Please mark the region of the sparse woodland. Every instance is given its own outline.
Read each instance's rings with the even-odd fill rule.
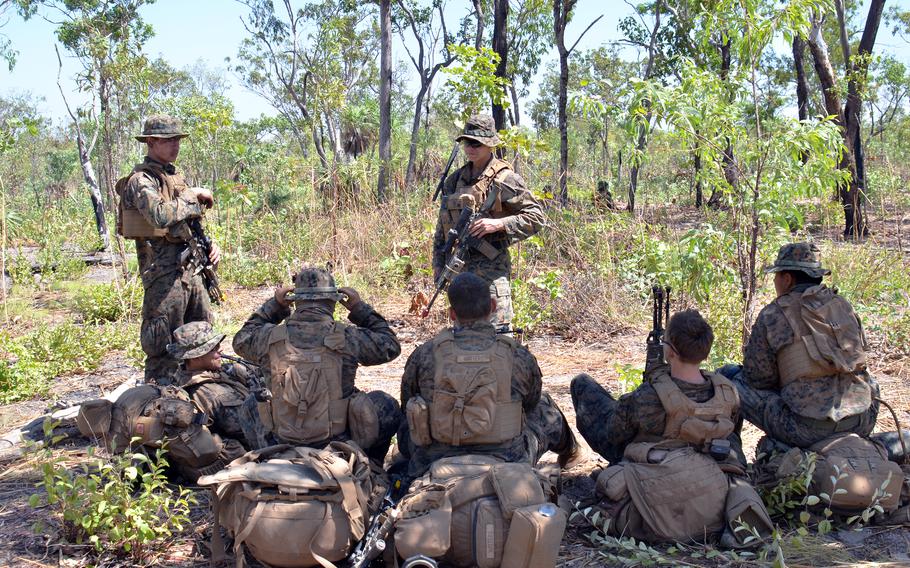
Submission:
[[[146,115],[157,111],[179,116],[188,132],[176,164],[192,184],[212,188],[217,205],[206,213],[206,228],[225,252],[218,273],[229,299],[215,310],[215,325],[230,335],[303,262],[331,262],[338,283],[355,288],[394,323],[405,350],[397,362],[363,373],[364,388],[397,393],[406,354],[446,323],[441,304],[427,320],[416,314],[422,295],[432,294],[431,243],[438,205],[431,200],[464,119],[474,111],[493,114],[504,142],[500,150],[547,208],[548,227],[512,250],[515,324],[541,362],[545,386],[564,410],[572,411],[568,380],[585,371],[618,394],[640,382],[653,282],[673,287],[673,308],[697,307],[716,330],[711,365],[739,361],[754,318],[775,292],[762,270],[785,241],[817,241],[833,285],[856,306],[871,344],[870,370],[905,428],[910,420],[910,68],[880,40],[887,29],[905,48],[910,39],[910,10],[881,0],[654,0],[635,2],[621,20],[608,2],[589,20],[567,31],[578,0],[380,0],[376,2],[243,0],[245,38],[225,67],[176,68],[142,50],[155,27],[142,17],[147,0],[0,0],[0,27],[45,17],[55,22],[57,50],[81,63],[77,81],[89,104],[65,91],[0,96],[0,209],[3,273],[0,312],[0,434],[140,376],[139,313],[142,297],[133,244],[115,235],[116,183],[144,154],[135,138]],[[30,566],[207,565],[207,494],[167,486],[157,465],[145,476],[121,457],[90,451],[86,440],[71,437],[7,460],[0,469],[0,564]],[[704,546],[648,548],[620,539],[590,539],[586,520],[574,520],[560,551],[563,565],[852,565],[862,561],[907,562],[908,530],[864,528],[862,540],[798,513],[808,494],[788,487],[794,505],[780,509],[780,534],[759,552],[731,553]],[[100,499],[89,499],[91,474],[102,480],[136,477],[151,492],[170,491],[175,513],[161,525],[162,499],[137,502],[109,487]],[[226,92],[227,82],[238,82],[268,102],[272,113],[241,122]],[[579,35],[619,28],[619,40],[583,50]],[[41,116],[39,97],[67,99],[65,118]],[[594,459],[563,480],[567,492],[583,490]],[[18,52],[0,28],[0,53],[12,67]],[[893,417],[882,411],[878,429],[894,430]],[[759,435],[753,428],[744,437],[753,447]],[[105,515],[102,500],[122,507]]]

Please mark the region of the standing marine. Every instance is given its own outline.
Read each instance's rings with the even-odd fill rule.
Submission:
[[[402,417],[397,401],[385,392],[377,390],[363,392],[355,387],[357,367],[384,364],[400,355],[400,344],[386,319],[360,298],[356,290],[347,287],[337,288],[331,274],[323,268],[304,267],[295,276],[293,285],[283,286],[250,317],[233,339],[233,347],[238,354],[269,371],[269,386],[272,393],[269,416],[263,419],[280,442],[311,447],[322,447],[334,440],[352,440],[360,446],[374,463],[381,465]],[[349,310],[348,318],[352,324],[335,321],[334,316],[337,301]]]
[[[513,171],[508,163],[495,157],[492,151],[500,142],[492,116],[481,114],[468,119],[462,133],[457,138],[469,161],[445,180],[441,198],[441,205],[433,243],[433,264],[434,282],[438,279],[449,259],[444,249],[448,232],[456,223],[464,204],[459,198],[464,195],[472,195],[478,208],[487,202],[490,192],[494,192],[488,215],[475,221],[469,230],[471,235],[478,238],[477,245],[471,248],[465,259],[464,271],[474,273],[487,281],[497,306],[491,317],[492,323],[499,329],[507,329],[513,317],[510,282],[511,268],[510,246],[537,233],[545,223],[545,216],[540,205],[528,190],[523,179]]]
[[[147,144],[147,154],[143,161],[135,166],[129,176],[117,184],[120,195],[118,231],[123,237],[135,240],[138,264],[144,290],[140,336],[141,347],[146,354],[145,377],[150,381],[173,375],[176,363],[166,351],[174,330],[188,321],[211,321],[210,300],[195,262],[185,253],[192,235],[186,221],[201,217],[205,208],[213,207],[214,201],[211,190],[188,186],[182,174],[177,172],[174,164],[179,152],[181,139],[187,136],[178,119],[165,115],[153,115],[146,119],[142,132],[136,139]],[[213,265],[220,261],[220,249],[213,242],[209,259]]]

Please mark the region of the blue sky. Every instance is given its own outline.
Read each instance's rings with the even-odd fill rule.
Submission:
[[[248,12],[245,6],[231,0],[158,0],[155,4],[143,8],[143,17],[155,29],[155,36],[145,45],[145,52],[153,58],[161,56],[176,68],[189,67],[200,61],[211,69],[222,68],[231,85],[227,93],[234,103],[237,118],[243,120],[263,114],[274,114],[267,103],[239,85],[237,80],[226,68],[225,57],[236,57],[238,44],[246,34],[239,19]],[[54,47],[55,42],[54,25],[38,17],[24,23],[18,17],[7,14],[0,32],[11,40],[13,48],[18,51],[18,61],[12,72],[0,64],[0,96],[29,92],[44,99],[40,109],[58,121],[65,117],[65,109],[56,85],[57,63]],[[588,49],[618,39],[617,23],[632,11],[627,4],[618,0],[580,0],[566,34],[567,44],[571,44],[582,30],[597,16],[604,14],[579,44],[578,50]],[[910,65],[910,47],[903,39],[893,37],[884,27],[880,30],[876,53],[896,53],[899,59]],[[60,49],[65,61],[61,80],[72,105],[82,100],[72,79],[79,66],[73,61],[67,59],[65,50]],[[449,10],[455,14],[467,11],[470,0],[449,0]],[[555,46],[541,64],[541,73],[557,58]],[[406,54],[400,48],[392,56],[397,60],[406,61]],[[889,5],[908,5],[910,0],[889,3]],[[532,84],[530,100],[536,96],[536,88]],[[528,108],[528,101],[524,101],[523,110]]]

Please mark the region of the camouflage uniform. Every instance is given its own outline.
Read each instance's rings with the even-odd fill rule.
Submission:
[[[324,336],[333,329],[335,301],[301,298],[296,300],[294,313],[271,298],[251,316],[234,337],[233,348],[240,355],[265,369],[270,367],[270,338],[277,325],[286,322],[288,342],[295,347],[305,349],[322,345]],[[354,386],[358,366],[378,365],[394,360],[400,353],[400,345],[388,322],[366,302],[361,301],[349,312],[348,319],[355,325],[345,327],[341,376],[343,397],[348,398],[360,391]],[[364,449],[370,458],[381,463],[402,418],[400,407],[393,397],[382,391],[372,391],[367,394],[379,417],[379,439],[372,447]],[[334,288],[334,281],[325,270],[304,269],[294,278],[298,290]],[[321,446],[333,440],[326,439]]]
[[[741,373],[729,372],[740,394],[743,416],[775,439],[788,445],[805,448],[837,432],[853,432],[866,438],[875,426],[879,404],[873,400],[879,396],[878,384],[865,370],[813,379],[800,379],[784,384],[781,379],[778,355],[782,349],[793,343],[796,336],[781,306],[781,300],[796,300],[814,284],[805,283],[797,285],[786,294],[762,309],[753,327],[746,349]],[[821,277],[830,272],[820,266],[817,246],[807,243],[796,243],[783,246],[775,263],[767,272],[800,270],[814,277]]]
[[[545,223],[545,216],[540,205],[528,190],[524,181],[508,164],[494,156],[479,176],[471,176],[472,163],[467,163],[447,178],[442,192],[440,209],[433,244],[433,274],[440,274],[448,260],[443,249],[447,238],[447,231],[457,220],[462,208],[457,198],[464,194],[473,194],[478,208],[484,202],[491,186],[496,183],[501,191],[500,199],[493,205],[491,217],[505,221],[505,231],[487,235],[483,240],[494,247],[486,252],[493,258],[474,248],[467,253],[464,270],[476,274],[489,282],[491,294],[496,298],[497,307],[491,316],[491,321],[498,327],[509,327],[513,314],[510,283],[511,261],[508,247],[537,233]],[[455,141],[464,139],[475,140],[492,147],[500,143],[492,118],[486,115],[475,115],[468,120],[463,133]]]
[[[620,463],[627,445],[642,438],[662,439],[666,426],[667,413],[654,388],[647,382],[640,385],[635,391],[623,395],[617,400],[588,374],[580,374],[571,381],[571,395],[576,414],[576,425],[580,433],[592,448],[612,464]],[[694,384],[673,378],[673,383],[690,399],[697,403],[705,403],[714,396],[715,390],[710,380],[700,384]],[[733,433],[729,438],[736,460],[745,465],[738,436]],[[735,424],[740,414],[736,413],[730,418]]]
[[[248,450],[256,448],[251,440],[247,440],[245,431],[250,431],[251,425],[243,423],[251,419],[243,414],[243,405],[249,394],[248,380],[252,371],[240,364],[226,363],[218,371],[208,370],[199,370],[189,371],[182,364],[173,378],[173,382],[188,393],[196,405],[210,420],[209,429],[220,436],[237,440]],[[192,322],[179,327],[174,333],[174,343],[168,345],[168,352],[176,359],[180,361],[202,356],[217,348],[225,336],[215,331],[208,322]]]
[[[173,331],[187,321],[211,321],[210,301],[200,275],[193,275],[193,268],[183,265],[180,260],[181,253],[186,249],[189,232],[183,221],[202,216],[202,207],[194,195],[181,190],[174,195],[165,195],[162,179],[168,175],[177,188],[186,188],[185,182],[172,164],[162,164],[148,157],[134,169],[121,196],[121,209],[136,209],[154,229],[167,229],[167,236],[135,239],[138,265],[144,289],[140,337],[142,349],[146,353],[145,378],[151,381],[172,375],[176,363],[166,354],[166,346],[171,341]],[[170,116],[150,116],[145,123],[142,135],[135,138],[144,143],[150,138],[162,138],[185,137],[177,120]]]
[[[399,449],[405,457],[410,459],[409,472],[416,477],[422,475],[433,461],[450,456],[466,454],[491,455],[510,462],[527,462],[534,465],[548,449],[562,455],[576,448],[575,438],[563,414],[549,395],[542,392],[542,375],[535,357],[525,347],[518,345],[514,350],[511,384],[512,400],[521,401],[525,416],[525,427],[522,433],[506,444],[494,445],[451,446],[435,442],[428,446],[419,447],[410,442],[407,421],[403,420],[399,435]],[[419,346],[407,360],[402,381],[401,403],[404,408],[412,397],[419,394],[430,403],[433,398],[435,375],[434,343],[430,341]],[[455,344],[462,350],[487,350],[496,339],[494,326],[489,322],[474,322],[467,325],[454,327]]]

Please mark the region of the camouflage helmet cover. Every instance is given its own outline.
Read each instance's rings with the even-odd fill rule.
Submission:
[[[338,291],[335,281],[328,269],[305,265],[301,269],[294,277],[294,282],[295,288],[293,292],[293,301],[308,300],[324,300],[339,301],[343,299],[342,295]]]
[[[166,346],[168,353],[177,360],[185,360],[203,356],[215,349],[225,339],[225,334],[216,332],[210,323],[203,321],[195,321],[180,326],[173,333],[174,341]]]
[[[160,115],[152,115],[146,118],[141,134],[135,137],[140,142],[147,142],[152,138],[164,139],[171,138],[182,138],[190,135],[182,131],[182,125],[179,119],[168,115]]]
[[[773,264],[765,269],[766,273],[789,271],[801,271],[813,278],[818,278],[830,274],[830,270],[822,267],[819,258],[821,252],[815,243],[802,242],[786,244],[779,249],[777,258]]]
[[[466,122],[462,134],[456,137],[456,143],[465,140],[473,140],[479,142],[485,146],[492,147],[499,145],[501,141],[496,130],[495,122],[492,116],[485,114],[478,114],[471,116]]]

